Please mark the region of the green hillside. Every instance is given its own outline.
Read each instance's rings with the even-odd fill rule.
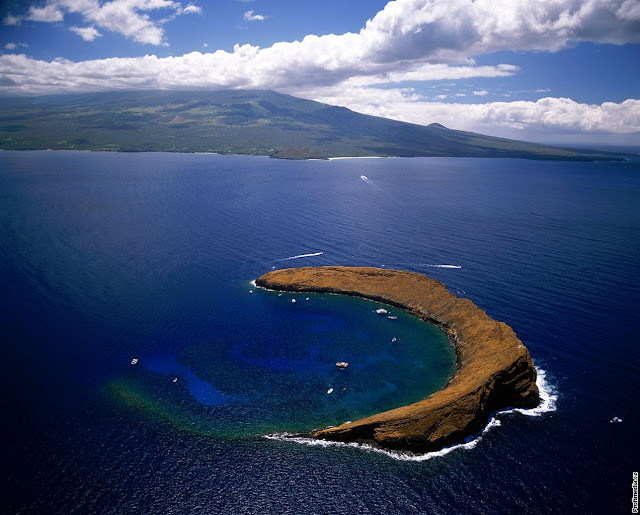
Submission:
[[[595,159],[583,151],[575,151],[451,130],[437,124],[423,126],[355,113],[345,108],[332,106],[269,91],[122,91],[114,92],[0,99],[0,148],[21,150],[32,149],[134,151],[212,152],[228,154],[249,154],[296,159],[347,156],[435,156],[514,157],[537,159]]]

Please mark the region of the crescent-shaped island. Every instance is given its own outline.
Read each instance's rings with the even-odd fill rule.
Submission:
[[[314,431],[303,436],[334,441],[366,443],[389,449],[423,452],[438,450],[450,445],[463,442],[467,437],[477,434],[488,422],[491,413],[509,407],[532,408],[538,405],[540,400],[536,380],[536,370],[527,349],[508,325],[492,319],[469,299],[458,298],[447,290],[444,284],[421,274],[403,271],[360,267],[306,267],[272,271],[256,279],[256,285],[272,290],[343,294],[377,301],[400,308],[428,322],[434,323],[447,333],[455,349],[457,360],[456,372],[444,388],[418,402],[337,426]]]

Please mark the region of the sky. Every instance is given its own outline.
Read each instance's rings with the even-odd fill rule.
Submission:
[[[532,141],[595,144],[640,145],[640,0],[323,0],[218,0],[214,1],[132,0],[0,0],[0,93],[3,97],[133,89],[269,89],[370,114],[426,125],[436,122],[451,128]]]

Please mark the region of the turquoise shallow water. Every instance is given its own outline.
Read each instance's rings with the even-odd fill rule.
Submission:
[[[230,320],[202,341],[189,343],[172,352],[166,350],[137,355],[138,363],[127,368],[108,385],[116,399],[151,416],[159,416],[179,429],[224,438],[250,438],[279,431],[300,432],[343,422],[414,402],[443,387],[455,369],[455,355],[446,335],[437,328],[399,310],[388,308],[396,320],[374,313],[382,305],[364,300],[333,295],[274,293],[247,285],[226,290],[227,303],[238,303],[251,321]],[[346,370],[335,366],[338,361],[348,363]]]
[[[640,330],[640,167],[637,159],[618,163],[571,163],[481,159],[394,159],[292,162],[238,156],[28,152],[0,152],[0,278],[2,282],[0,386],[3,436],[0,448],[0,513],[28,513],[613,513],[629,511],[631,474],[640,462],[636,444],[640,426],[635,407],[640,384],[637,352]],[[437,331],[431,344],[422,345],[429,328],[408,316],[392,321],[372,314],[373,303],[338,297],[311,296],[309,301],[249,290],[249,282],[271,268],[306,265],[382,266],[426,273],[515,329],[557,393],[556,410],[539,416],[503,415],[472,449],[462,449],[425,461],[405,461],[355,448],[320,448],[262,438],[262,432],[326,424],[421,395],[446,380],[449,348]],[[350,362],[347,372],[335,369],[338,359]]]

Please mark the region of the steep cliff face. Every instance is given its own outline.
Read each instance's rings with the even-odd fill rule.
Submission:
[[[329,440],[366,442],[386,448],[425,451],[435,450],[459,442],[481,430],[487,422],[491,412],[509,407],[531,408],[539,404],[539,394],[536,384],[536,371],[528,351],[509,326],[492,319],[470,300],[458,298],[447,290],[443,284],[424,275],[403,271],[348,267],[320,267],[279,270],[268,273],[256,280],[256,285],[276,290],[338,293],[377,300],[404,309],[425,320],[438,324],[448,333],[455,347],[457,358],[457,371],[446,387],[421,401],[339,426],[313,432],[309,436]]]

